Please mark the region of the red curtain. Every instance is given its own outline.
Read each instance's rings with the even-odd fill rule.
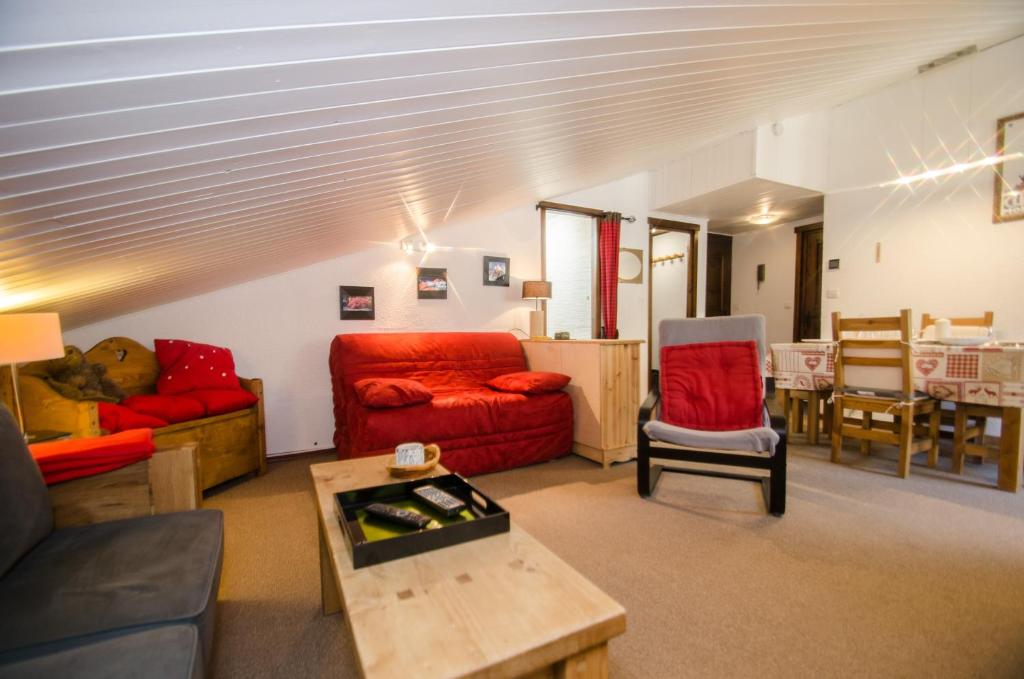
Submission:
[[[617,304],[619,249],[621,225],[621,213],[609,212],[601,220],[598,237],[599,279],[602,311],[601,338],[618,339],[617,318]]]

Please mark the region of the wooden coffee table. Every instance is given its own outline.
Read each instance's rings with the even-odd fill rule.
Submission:
[[[620,605],[512,522],[511,532],[355,570],[338,520],[333,493],[393,482],[385,467],[389,455],[312,465],[311,470],[318,507],[323,611],[326,616],[344,610],[353,636],[359,665],[364,677],[379,677],[607,677],[608,668],[607,641],[625,631],[625,611]],[[434,475],[449,473],[439,465]]]

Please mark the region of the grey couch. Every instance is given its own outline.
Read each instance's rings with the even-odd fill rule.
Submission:
[[[54,530],[49,494],[38,468],[27,449],[9,411],[0,404],[0,677],[202,677],[211,656],[216,603],[223,553],[223,519],[219,511],[201,510],[164,514]]]

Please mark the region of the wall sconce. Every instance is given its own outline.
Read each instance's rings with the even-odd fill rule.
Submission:
[[[757,281],[757,289],[759,290],[762,284],[765,280],[765,264],[758,264],[757,267],[756,279]]]
[[[435,246],[431,243],[423,236],[418,234],[414,234],[403,239],[400,243],[400,247],[405,254],[426,253],[435,251]]]

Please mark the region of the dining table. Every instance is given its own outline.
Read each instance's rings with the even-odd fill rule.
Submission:
[[[1012,492],[1019,492],[1021,481],[1021,417],[1024,406],[1024,342],[993,342],[972,346],[946,344],[936,341],[911,341],[911,367],[913,388],[942,401],[990,406],[1001,419],[1002,434],[1000,440],[998,488]],[[830,340],[807,341],[771,344],[765,374],[773,378],[776,390],[804,390],[817,393],[833,389],[835,342]]]

